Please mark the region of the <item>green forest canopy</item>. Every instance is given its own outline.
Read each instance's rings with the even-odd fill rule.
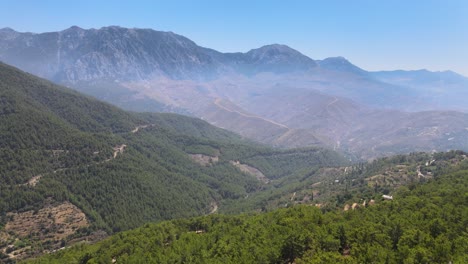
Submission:
[[[119,263],[291,263],[374,263],[467,263],[468,259],[468,221],[467,195],[468,185],[468,170],[461,170],[441,176],[424,184],[419,184],[410,189],[406,187],[400,188],[394,195],[394,200],[345,212],[341,211],[334,211],[323,213],[319,208],[308,206],[300,206],[259,214],[245,214],[234,216],[214,215],[149,224],[137,229],[120,233],[94,245],[81,244],[65,250],[29,262],[32,263],[109,263],[113,258]]]

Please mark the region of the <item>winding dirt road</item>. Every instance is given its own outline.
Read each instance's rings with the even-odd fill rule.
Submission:
[[[238,114],[245,117],[249,118],[253,118],[262,120],[273,124],[287,129],[289,130],[290,128],[284,125],[271,120],[266,119],[258,116],[250,115],[245,114],[235,110],[230,109],[226,107],[221,104],[222,99],[221,98],[217,98],[214,102],[215,105],[229,112]]]

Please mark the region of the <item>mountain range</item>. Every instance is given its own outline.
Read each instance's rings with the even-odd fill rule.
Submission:
[[[62,31],[37,34],[33,33],[20,33],[8,28],[0,29],[0,60],[24,70],[133,111],[176,112],[201,118],[216,126],[230,130],[250,139],[280,147],[323,146],[339,150],[353,157],[364,159],[414,151],[432,151],[454,149],[468,150],[468,106],[465,101],[468,96],[468,79],[453,72],[408,71],[370,72],[357,67],[342,57],[314,60],[287,46],[276,44],[264,46],[244,53],[223,53],[199,46],[189,39],[171,32],[164,32],[147,29],[125,28],[115,26],[87,30],[75,26]]]

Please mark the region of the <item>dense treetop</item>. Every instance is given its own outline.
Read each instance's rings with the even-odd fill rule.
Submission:
[[[38,263],[108,263],[114,259],[119,263],[321,263],[466,263],[468,246],[467,222],[468,214],[466,191],[468,187],[468,170],[460,170],[443,175],[423,184],[418,184],[410,189],[405,187],[398,190],[394,195],[394,200],[345,212],[340,211],[322,212],[319,208],[308,206],[300,206],[259,214],[244,214],[235,216],[215,215],[145,225],[135,230],[120,233],[94,245],[82,244],[30,262]]]

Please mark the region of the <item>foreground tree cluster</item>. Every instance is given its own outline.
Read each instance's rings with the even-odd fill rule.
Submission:
[[[261,214],[246,214],[235,216],[214,215],[145,225],[138,229],[121,233],[94,245],[82,244],[30,262],[35,263],[108,263],[114,259],[119,263],[314,263],[467,263],[468,241],[467,225],[468,213],[466,191],[468,187],[468,170],[464,169],[444,175],[425,183],[414,186],[410,189],[406,187],[401,188],[395,193],[393,201],[386,201],[376,205],[345,212],[341,211],[322,212],[319,208],[308,206],[297,206]]]

